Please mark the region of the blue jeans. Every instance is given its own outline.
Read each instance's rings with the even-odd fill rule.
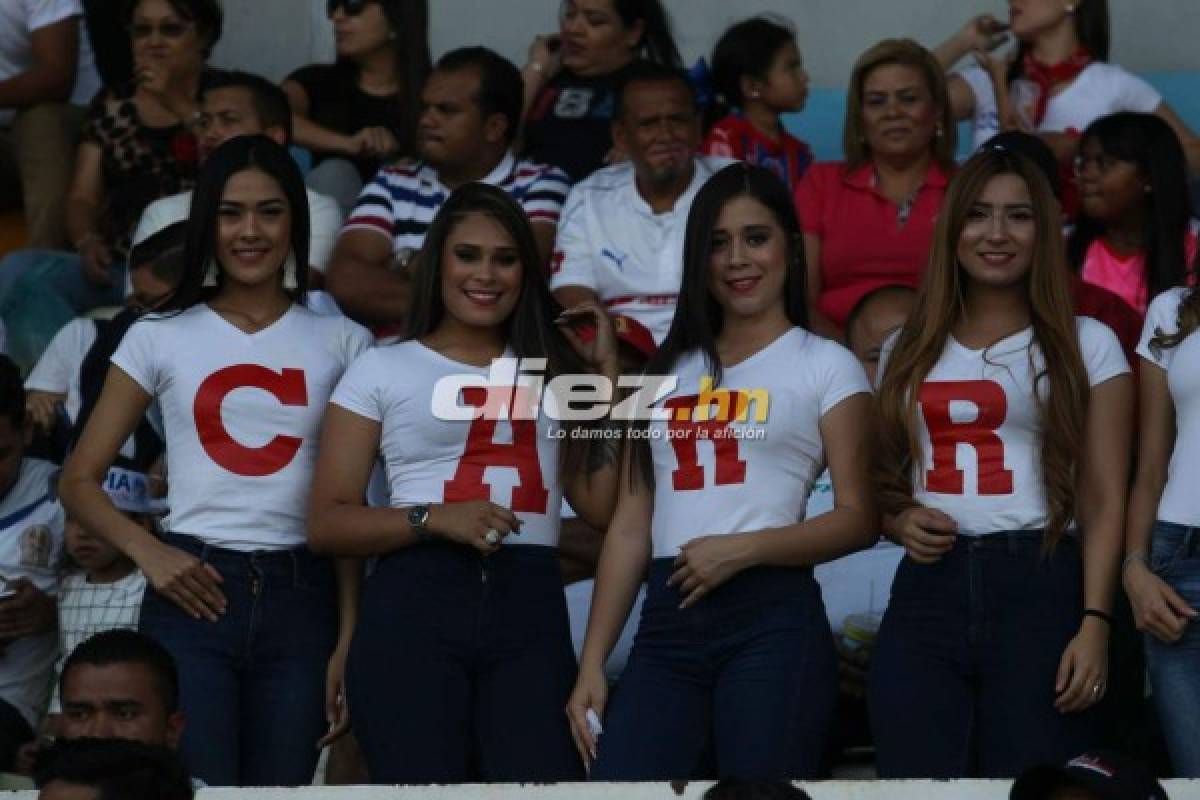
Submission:
[[[920,565],[906,557],[898,567],[889,604],[872,655],[868,700],[880,778],[954,779],[967,777],[1012,778],[1036,762],[1061,763],[1091,746],[1096,726],[1093,711],[1064,715],[1054,709],[1056,673],[1064,650],[1081,626],[1083,604],[1082,562],[1078,540],[1065,536],[1049,559],[1041,553],[1043,534],[1039,531],[958,537],[951,551],[933,565]]]
[[[509,782],[582,780],[582,763],[571,739],[565,708],[577,671],[570,636],[557,551],[549,547],[506,544],[488,558],[463,545],[433,542],[409,547],[381,558],[364,586],[359,619],[347,664],[348,706],[372,782],[392,784],[460,783],[472,779]]]
[[[1187,626],[1181,639],[1174,643],[1163,643],[1151,634],[1145,637],[1147,663],[1155,700],[1176,777],[1200,779],[1200,630],[1194,620]],[[1200,608],[1200,529],[1158,520],[1153,530],[1150,562],[1152,570],[1194,608]]]
[[[212,565],[222,576],[228,611],[215,623],[193,619],[172,602],[148,588],[141,612],[140,630],[160,641],[174,656],[180,675],[180,706],[187,719],[180,750],[193,774],[211,786],[293,786],[311,783],[317,760],[316,742],[325,733],[324,690],[328,662],[336,643],[338,621],[334,572],[331,563],[302,549],[245,553],[208,546],[194,537],[170,534],[164,540]]]
[[[591,779],[603,781],[682,779],[709,777],[756,779],[820,778],[837,692],[836,661],[832,637],[818,586],[809,568],[759,567],[739,573],[689,609],[680,610],[681,594],[665,583],[674,570],[672,558],[653,560],[641,620],[628,663],[608,703]]]
[[[24,371],[31,369],[57,331],[74,317],[98,307],[124,305],[125,265],[115,263],[110,270],[111,287],[95,286],[84,276],[80,257],[74,253],[45,250],[21,250],[12,253],[0,260],[0,312],[7,330],[9,353]]]

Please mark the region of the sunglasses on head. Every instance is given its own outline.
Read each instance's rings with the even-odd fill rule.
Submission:
[[[356,16],[362,13],[367,5],[375,0],[327,0],[327,16],[331,17],[339,7],[343,9],[346,15],[351,16]]]

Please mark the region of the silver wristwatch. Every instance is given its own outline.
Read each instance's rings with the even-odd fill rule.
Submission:
[[[411,530],[417,542],[421,543],[429,541],[433,538],[433,534],[428,530],[427,525],[430,513],[430,506],[427,504],[420,504],[411,507],[407,513],[407,517]]]

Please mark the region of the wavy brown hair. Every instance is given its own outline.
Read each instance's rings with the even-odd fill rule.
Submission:
[[[1041,350],[1043,366],[1034,379],[1040,406],[1042,467],[1047,506],[1046,549],[1052,550],[1074,518],[1080,452],[1083,446],[1089,385],[1080,349],[1060,226],[1060,210],[1045,176],[1029,158],[1007,149],[988,148],[968,160],[951,182],[937,223],[930,260],[912,312],[892,349],[876,400],[879,424],[878,448],[874,471],[881,506],[892,515],[916,505],[913,496],[913,473],[924,468],[916,427],[918,390],[942,354],[953,327],[962,316],[967,279],[955,253],[970,210],[992,177],[1013,174],[1022,179],[1030,192],[1037,235],[1025,285],[1033,331],[1033,345]]]

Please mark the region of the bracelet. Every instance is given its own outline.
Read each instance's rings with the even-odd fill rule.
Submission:
[[[1150,564],[1149,560],[1146,554],[1141,552],[1135,552],[1127,555],[1123,561],[1121,569],[1122,573],[1133,563],[1137,562],[1141,562],[1149,568]]]
[[[1113,623],[1112,617],[1109,613],[1096,609],[1089,609],[1084,609],[1082,616],[1085,618],[1090,617],[1094,617],[1103,621],[1111,627]]]

